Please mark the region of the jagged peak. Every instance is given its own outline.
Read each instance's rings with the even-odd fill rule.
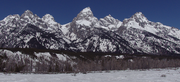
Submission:
[[[50,19],[54,20],[54,17],[52,15],[48,14],[45,15],[41,18],[44,19]]]
[[[17,14],[13,14],[15,15],[9,15],[2,20],[7,21],[8,21],[8,20],[16,18],[20,18],[21,17]],[[1,21],[1,20],[0,19],[0,21]]]
[[[78,15],[79,16],[93,16],[93,14],[90,7],[87,7],[83,9]]]
[[[142,15],[144,13],[140,12],[136,12],[135,15]]]
[[[90,7],[87,7],[85,8],[80,12],[84,13],[88,12],[92,12]]]
[[[137,12],[130,18],[133,18],[137,20],[141,20],[141,22],[147,22],[148,20],[144,15],[142,12]]]
[[[108,16],[111,17],[112,17],[110,13]]]
[[[19,14],[15,14],[12,16],[19,17]]]
[[[25,13],[33,13],[29,10],[26,10]]]
[[[43,21],[51,25],[56,24],[58,24],[60,27],[60,24],[55,21],[53,16],[49,14],[47,14],[43,16],[42,19]],[[52,28],[51,27],[51,29],[52,29]]]
[[[53,22],[51,21],[55,22],[54,17],[52,15],[48,14],[44,15],[44,17],[43,15],[42,20],[46,22],[51,22],[49,21]]]
[[[21,16],[21,17],[28,16],[35,16],[33,14],[30,10],[26,10]]]
[[[105,17],[103,18],[109,18],[114,19],[116,18],[112,17],[110,14]]]
[[[27,10],[22,14],[32,14],[33,15],[32,11],[28,10]]]
[[[77,17],[74,18],[73,21],[81,20],[84,19],[92,22],[93,21],[97,21],[99,20],[95,17],[94,16],[92,12],[90,7],[87,7],[83,9],[77,16]]]
[[[19,15],[17,14],[13,14],[15,15],[9,15],[5,18],[10,18],[19,17]]]
[[[145,17],[143,13],[141,12],[137,12],[131,17],[137,17],[138,18]]]
[[[45,14],[44,16],[49,16],[53,17],[53,16],[49,14]]]
[[[118,21],[120,20],[114,18],[113,16],[109,14],[108,16],[104,17],[105,20]]]

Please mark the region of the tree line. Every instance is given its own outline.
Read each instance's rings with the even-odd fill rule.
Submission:
[[[117,70],[124,70],[129,69],[133,70],[138,69],[146,69],[159,68],[176,67],[180,67],[180,58],[176,57],[165,56],[145,55],[125,55],[127,54],[120,55],[124,57],[122,58],[118,58],[119,55],[116,54],[116,55],[113,54],[108,56],[106,55],[101,54],[97,55],[90,53],[87,54],[79,53],[66,54],[62,53],[60,53],[68,56],[68,57],[66,61],[59,60],[58,58],[54,56],[47,58],[44,56],[40,57],[36,57],[33,53],[29,54],[20,54],[10,55],[10,56],[5,53],[0,52],[0,72],[19,73],[17,72],[24,73],[67,73],[80,72],[85,73],[93,71],[98,71]],[[54,52],[55,55],[58,52]]]

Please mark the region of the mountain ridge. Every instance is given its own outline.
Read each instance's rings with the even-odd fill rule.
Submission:
[[[180,30],[176,28],[169,27],[158,22],[153,22],[148,20],[141,12],[137,12],[129,18],[127,18],[122,21],[116,19],[110,15],[104,17],[99,19],[94,16],[92,10],[88,7],[79,12],[72,22],[62,25],[54,20],[54,17],[48,13],[41,18],[34,14],[29,10],[25,11],[21,16],[17,15],[10,15],[0,21],[0,48],[34,48],[53,49],[57,50],[61,49],[73,51],[86,52],[105,52],[120,53],[135,54],[139,53],[144,54],[163,55],[180,54]]]

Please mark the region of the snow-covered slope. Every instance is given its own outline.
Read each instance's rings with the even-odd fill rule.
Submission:
[[[127,19],[124,20],[120,28],[118,28],[118,31],[115,31],[126,40],[129,41],[129,42],[134,49],[139,50],[137,51],[141,53],[154,54],[162,54],[167,55],[171,53],[179,54],[180,51],[179,50],[180,45],[179,44],[180,39],[178,34],[175,36],[173,36],[171,35],[173,30],[171,29],[175,29],[175,28],[164,25],[158,22],[157,23],[149,21],[141,12],[136,12],[131,18]],[[177,33],[180,31],[176,29],[177,30],[173,32],[175,33]]]
[[[121,26],[122,22],[117,19],[114,18],[110,15],[107,16],[103,18],[100,18],[99,23],[101,26],[99,27],[105,28],[105,29],[113,31],[116,30]]]
[[[59,49],[86,52],[88,51],[93,52],[107,52],[116,53],[139,54],[143,54],[166,55],[173,55],[180,54],[180,30],[176,28],[164,25],[162,23],[149,21],[142,12],[138,12],[133,15],[129,18],[127,18],[122,21],[114,18],[110,15],[99,19],[94,16],[92,10],[88,7],[79,12],[72,22],[62,25],[55,21],[53,15],[47,14],[41,18],[34,14],[28,10],[24,12],[21,16],[17,15],[10,15],[0,21],[0,48],[35,48],[48,49],[52,49],[61,50]]]
[[[0,26],[0,47],[3,48],[32,48],[51,49],[65,49],[65,45],[67,40],[65,42],[64,38],[65,40],[63,33],[60,29],[60,24],[54,21],[53,17],[51,15],[47,14],[41,18],[36,15],[34,15],[31,11],[27,10],[21,16],[17,15],[10,15],[2,20],[0,22]]]
[[[59,23],[55,22],[54,17],[52,15],[48,14],[46,14],[46,15],[42,17],[42,22],[43,20],[46,24],[48,28],[47,29],[47,30],[52,31],[58,31],[60,29],[61,25]]]

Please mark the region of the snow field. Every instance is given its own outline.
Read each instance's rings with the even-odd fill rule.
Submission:
[[[96,72],[97,73],[91,73],[83,74],[79,73],[74,76],[73,76],[74,74],[70,73],[72,74],[6,74],[0,73],[0,82],[180,82],[180,69],[176,69],[172,68],[174,69],[154,69],[142,71],[138,70],[132,70],[116,71],[104,72],[100,73]]]

